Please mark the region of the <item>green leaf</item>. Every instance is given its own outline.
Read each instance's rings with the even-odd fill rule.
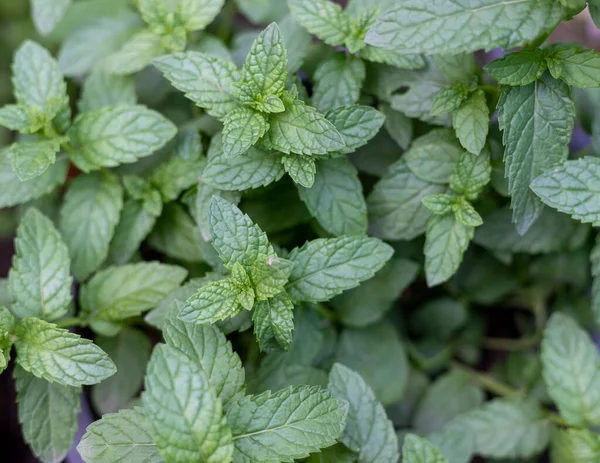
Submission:
[[[361,463],[370,463],[381,462],[396,463],[399,459],[397,438],[392,422],[388,419],[384,408],[377,400],[372,390],[365,382],[359,374],[336,362],[329,375],[329,388],[335,396],[349,403],[349,407],[345,430],[340,440],[349,448],[359,453],[358,458]]]
[[[20,142],[14,143],[10,148],[9,155],[14,170],[21,181],[25,181],[41,176],[56,160],[56,154],[60,148],[60,139],[51,139],[42,141],[26,142]]]
[[[194,52],[178,53],[154,59],[153,63],[159,69],[175,88],[185,93],[185,96],[207,111],[210,115],[222,119],[237,106],[236,98],[231,87],[233,83],[241,79],[241,73],[233,63],[200,53]]]
[[[176,128],[173,123],[158,113],[140,105],[121,105],[104,107],[93,111],[80,114],[75,120],[69,134],[75,150],[71,156],[72,161],[82,170],[87,171],[98,169],[102,167],[112,167],[127,163],[132,163],[141,158],[149,156],[155,151],[162,147],[176,135]]]
[[[385,405],[393,404],[402,398],[406,387],[409,367],[404,345],[401,341],[395,328],[390,324],[383,321],[374,325],[359,329],[345,329],[341,334],[335,357],[335,361],[345,365],[360,374],[367,384],[373,391],[378,400]]]
[[[222,279],[222,280],[211,282],[204,286],[193,296],[189,298],[178,317],[183,321],[201,324],[204,323],[213,323],[236,315],[242,309],[239,298],[243,291],[233,279]]]
[[[293,181],[299,185],[299,187],[311,188],[314,183],[316,174],[316,164],[314,158],[306,155],[291,154],[282,157],[281,161],[285,171],[289,174]]]
[[[263,137],[269,128],[269,124],[263,115],[259,112],[248,107],[240,106],[229,113],[224,120],[224,126],[222,134],[222,144],[225,157],[233,157],[243,154],[261,138]]]
[[[1,125],[11,130],[15,130],[24,133],[34,133],[43,128],[46,122],[46,117],[37,107],[32,106],[9,104],[0,108],[0,125]]]
[[[196,159],[184,159],[173,157],[172,159],[159,165],[152,173],[149,181],[159,190],[164,202],[175,201],[180,195],[184,191],[198,183],[200,177],[206,164],[206,160],[202,158]]]
[[[409,260],[397,258],[392,258],[374,277],[355,288],[351,289],[336,297],[331,302],[343,323],[350,326],[361,327],[369,325],[378,321],[393,307],[394,302],[416,277],[420,266]]]
[[[249,275],[254,291],[257,300],[264,300],[281,293],[287,283],[293,267],[293,263],[288,260],[280,258],[274,253],[273,254],[259,256],[250,269]]]
[[[562,417],[570,424],[576,426],[585,426],[596,425],[600,423],[600,401],[599,388],[595,386],[600,383],[600,358],[594,344],[590,339],[585,331],[581,329],[573,319],[563,313],[554,313],[546,326],[542,343],[541,357],[543,368],[543,376],[550,396],[556,404]]]
[[[463,150],[450,129],[435,129],[413,141],[410,149],[404,154],[403,158],[406,162],[407,166],[421,179],[432,183],[448,183],[454,167],[461,155]]]
[[[579,429],[567,428],[565,429],[554,429],[552,434],[551,449],[551,453],[552,461],[559,463],[593,463],[600,458],[600,438],[597,434],[586,429]]]
[[[0,184],[3,186],[0,189],[0,208],[9,207],[24,203],[42,196],[51,192],[65,181],[69,164],[67,160],[58,161],[52,165],[41,175],[33,179],[22,182],[14,171],[12,165],[9,154],[9,148],[0,150]]]
[[[264,142],[268,148],[288,154],[292,153],[308,155],[322,155],[345,148],[344,140],[333,124],[313,108],[306,105],[300,100],[294,100],[283,112],[270,115],[269,120],[270,129],[264,137]]]
[[[591,274],[593,278],[591,290],[591,309],[594,315],[595,320],[600,320],[600,238],[596,237],[595,243],[590,253]]]
[[[72,278],[70,274],[70,260],[68,250],[54,224],[36,209],[30,208],[22,219],[18,229],[15,243],[16,253],[9,276],[9,286],[12,302],[11,311],[20,318],[31,317],[36,317],[51,321],[62,317],[68,310],[72,300],[71,294]]]
[[[289,350],[292,340],[292,332],[294,328],[293,317],[293,304],[287,293],[283,292],[267,300],[258,302],[255,306],[253,316],[254,329],[259,346],[262,352],[266,352],[282,350]]]
[[[222,149],[218,149],[208,160],[207,165],[202,174],[202,181],[213,187],[225,190],[241,191],[266,186],[280,179],[285,171],[280,157],[257,146],[253,146],[241,156],[226,156]]]
[[[367,199],[367,203],[369,215],[369,233],[383,239],[394,240],[410,240],[424,233],[432,213],[422,204],[422,199],[430,195],[441,194],[446,188],[442,185],[430,183],[419,178],[409,169],[404,159],[403,159],[390,166],[387,174],[375,185],[373,190]]]
[[[600,87],[600,54],[590,49],[583,49],[573,46],[552,50],[547,58],[548,68],[554,78],[563,80],[569,85],[580,88],[596,87]]]
[[[467,3],[453,4],[424,3],[420,0],[409,0],[378,17],[374,26],[368,31],[365,40],[368,44],[405,53],[446,54],[454,54],[482,49],[488,51],[497,47],[509,49],[526,44],[545,32],[552,30],[562,18],[564,10],[558,3],[548,0],[519,0],[512,2],[497,0],[475,0]],[[524,18],[516,29],[514,18]]]
[[[122,197],[123,193],[118,178],[112,174],[94,173],[77,177],[71,184],[67,191],[60,213],[60,230],[69,249],[72,261],[72,270],[76,279],[84,280],[92,273],[99,268],[108,255],[109,246],[117,224],[122,206]]]
[[[144,409],[139,406],[132,409],[121,410],[117,413],[106,414],[99,420],[89,425],[76,449],[86,463],[110,463],[127,460],[143,463],[164,463],[165,459],[160,454],[157,446],[154,442],[151,435],[151,421]]]
[[[477,227],[483,224],[483,221],[481,217],[472,205],[463,197],[459,197],[458,201],[455,202],[453,209],[454,214],[456,219],[464,225],[468,227]]]
[[[31,0],[32,18],[38,32],[43,36],[50,34],[66,13],[72,2],[71,0]]]
[[[240,358],[222,332],[214,325],[200,325],[187,323],[174,318],[168,318],[164,324],[163,335],[166,343],[173,348],[181,352],[191,359],[194,363],[201,366],[207,377],[208,381],[226,408],[244,396],[245,388],[245,373]]]
[[[125,42],[121,49],[107,57],[105,61],[105,67],[110,73],[120,75],[126,75],[135,73],[142,70],[151,64],[154,58],[161,55],[166,52],[161,36],[150,30],[145,29],[138,32]]]
[[[343,44],[351,32],[350,19],[339,5],[328,0],[288,0],[288,4],[291,12],[296,20],[311,33],[315,35],[329,45],[335,46]]]
[[[353,165],[346,158],[318,161],[315,180],[311,188],[298,187],[299,197],[306,205],[311,214],[325,230],[336,236],[347,235],[365,235],[367,228],[367,220],[366,205],[357,171]]]
[[[421,55],[417,54],[406,54],[374,47],[369,45],[365,45],[360,51],[360,57],[370,62],[386,64],[402,69],[419,69],[423,67],[425,63]]]
[[[547,68],[545,60],[546,52],[540,49],[525,49],[518,52],[511,53],[502,58],[493,61],[484,66],[484,70],[501,85],[520,86],[528,85],[540,78]]]
[[[129,262],[144,240],[152,230],[156,221],[156,217],[147,211],[142,202],[135,200],[128,200],[124,204],[117,227],[115,228],[114,235],[110,244],[109,253],[108,258],[109,262],[119,265]]]
[[[68,100],[65,83],[57,63],[47,50],[36,43],[28,40],[16,52],[12,70],[12,82],[17,103],[27,106],[33,106],[45,113],[48,119],[52,119],[61,108],[67,104]]]
[[[475,154],[465,151],[460,157],[455,165],[450,178],[450,186],[453,191],[464,196],[469,200],[473,200],[477,198],[480,192],[490,181],[492,170],[490,160],[490,154],[489,150],[483,150],[480,154]]]
[[[366,69],[363,61],[351,55],[336,53],[321,62],[317,68],[314,76],[315,84],[313,89],[312,100],[313,104],[318,111],[325,112],[341,106],[347,106],[356,103],[360,96],[360,91],[366,75]]]
[[[130,402],[138,393],[143,383],[145,368],[149,358],[151,347],[149,338],[141,331],[131,328],[125,328],[115,337],[97,337],[96,342],[99,347],[106,352],[116,365],[118,371],[113,376],[92,387],[91,396],[95,409],[102,415],[119,411],[123,408],[127,408]]]
[[[465,149],[470,152],[477,155],[481,152],[485,144],[489,128],[490,115],[484,91],[480,89],[472,93],[467,100],[463,102],[459,108],[453,112],[453,124],[458,138]]]
[[[295,264],[291,274],[287,290],[294,301],[310,301],[315,302],[328,300],[332,297],[356,286],[361,282],[370,278],[392,257],[393,250],[390,246],[375,238],[365,237],[351,237],[346,236],[338,238],[318,239],[308,242],[303,247],[292,250],[288,258]]]
[[[233,450],[232,433],[223,414],[222,405],[201,367],[174,348],[164,345],[158,345],[154,350],[148,368],[142,400],[144,407],[151,419],[150,433],[160,452],[167,461],[194,461],[199,460],[209,463],[220,463],[231,460]]]
[[[40,378],[66,386],[75,386],[95,384],[113,375],[116,371],[115,365],[104,352],[90,341],[48,322],[35,318],[23,318],[15,329],[18,364],[24,369]]]
[[[18,366],[14,371],[15,385],[17,393],[18,417],[24,440],[28,443],[36,457],[45,463],[58,463],[63,461],[73,444],[78,427],[78,417],[80,410],[80,388],[71,387],[49,382],[35,377]]]
[[[82,92],[78,105],[80,112],[87,112],[92,111],[109,106],[115,106],[120,104],[127,105],[135,105],[137,100],[134,80],[130,77],[111,74],[102,69],[96,69],[84,82]]]
[[[448,280],[456,273],[471,239],[473,238],[474,228],[463,224],[452,214],[440,215],[431,217],[427,226],[425,246],[424,248],[425,260],[425,268],[427,283],[429,287],[438,285]]]
[[[413,125],[412,120],[401,112],[394,110],[387,104],[380,104],[379,109],[385,116],[385,120],[384,124],[388,134],[403,150],[407,149],[411,142],[413,137]]]
[[[449,463],[468,463],[473,459],[474,437],[464,433],[460,428],[452,426],[447,426],[441,432],[427,435],[427,439],[439,449],[445,457]]]
[[[419,437],[413,434],[407,434],[404,439],[402,450],[402,462],[405,463],[449,463],[448,462],[439,449],[432,444],[428,442],[425,438]]]
[[[462,85],[455,85],[444,88],[437,93],[432,103],[431,110],[431,115],[436,116],[453,111],[459,107],[468,96],[468,90]]]
[[[453,211],[453,207],[458,201],[458,197],[453,195],[443,194],[438,194],[425,197],[422,201],[425,206],[433,213],[437,215],[444,215]]]
[[[80,303],[84,314],[92,319],[111,321],[119,321],[136,316],[154,307],[169,294],[180,286],[187,275],[187,271],[181,267],[153,262],[142,262],[115,267],[109,267],[99,272],[87,283],[83,286],[80,296]]]
[[[509,180],[509,188],[511,195],[511,207],[513,211],[513,220],[519,233],[524,234],[539,216],[542,209],[542,203],[529,188],[531,181],[543,172],[556,166],[564,161],[568,154],[568,143],[571,137],[575,116],[574,103],[569,99],[570,91],[567,85],[544,74],[541,79],[526,86],[505,88],[500,99],[498,118],[500,127],[503,132],[503,142],[505,146],[505,173]]]
[[[177,14],[186,29],[190,31],[195,31],[202,30],[212,22],[219,13],[223,7],[225,0],[181,0],[177,6]]]
[[[234,458],[235,463],[248,463],[256,461],[267,463],[289,462],[306,457],[311,453],[334,444],[343,432],[348,407],[346,403],[334,398],[331,393],[318,387],[300,386],[296,388],[288,388],[275,393],[270,391],[254,396],[247,396],[231,406],[227,413],[227,420],[232,430],[235,449]]]
[[[530,187],[533,191],[544,203],[557,210],[568,214],[575,219],[585,223],[591,222],[594,226],[600,224],[600,208],[597,204],[597,196],[600,191],[600,160],[593,157],[585,157],[575,160],[570,160],[557,167],[546,171],[532,181]]]
[[[453,426],[457,426],[465,433],[469,433],[475,437],[475,452],[485,457],[500,458],[529,458],[540,453],[549,445],[551,427],[546,414],[541,406],[532,399],[496,399],[466,413],[453,422]]]
[[[370,106],[358,105],[353,105],[336,108],[327,112],[326,117],[335,127],[342,137],[346,147],[342,149],[341,153],[351,153],[360,147],[367,144],[367,142],[377,135],[385,120],[385,116],[381,113]]]

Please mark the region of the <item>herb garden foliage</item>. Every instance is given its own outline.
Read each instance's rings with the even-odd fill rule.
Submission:
[[[5,146],[0,153],[0,206],[19,216],[12,269],[0,288],[0,368],[6,369],[12,356],[22,436],[43,463],[60,462],[74,444],[85,462],[345,462],[468,463],[475,454],[497,461],[535,461],[548,451],[554,463],[598,463],[600,453],[600,356],[588,332],[600,327],[600,244],[593,245],[592,226],[600,225],[599,95],[600,54],[576,44],[545,44],[554,28],[586,7],[582,0],[403,0],[350,0],[345,8],[328,0],[138,0],[133,8],[126,0],[31,0],[31,12],[37,32],[16,48],[11,68],[14,102],[0,109]],[[76,444],[82,386],[88,386],[97,419]],[[489,337],[496,313],[518,307],[506,338]],[[569,144],[575,123],[592,134],[592,148],[569,154]],[[480,68],[473,52],[497,48],[508,52]],[[600,20],[600,2],[592,1],[589,11]],[[237,27],[243,20],[240,11],[256,26]]]

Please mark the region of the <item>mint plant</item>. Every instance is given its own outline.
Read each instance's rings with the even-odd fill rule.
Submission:
[[[600,23],[598,0],[471,0],[462,2],[413,0],[35,0],[0,4],[0,23],[6,39],[0,46],[0,236],[15,245],[10,268],[0,280],[0,373],[12,376],[22,439],[40,462],[71,462],[76,452],[84,462],[221,463],[468,463],[472,461],[579,463],[600,462],[600,241],[594,228],[600,224],[600,55],[591,43],[557,41],[553,32],[565,21],[591,29]]]

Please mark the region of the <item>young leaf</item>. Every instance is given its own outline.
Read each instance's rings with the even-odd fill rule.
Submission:
[[[432,102],[431,111],[432,116],[438,116],[452,111],[458,108],[468,96],[468,90],[462,85],[455,85],[441,89]]]
[[[437,183],[448,183],[451,174],[456,163],[464,151],[451,131],[447,129],[436,129],[413,141],[411,147],[403,156],[408,167],[420,178],[428,182]]]
[[[125,409],[113,414],[106,414],[99,420],[89,425],[76,449],[86,463],[112,463],[118,461],[129,460],[134,462],[155,463],[164,463],[165,459],[160,454],[157,446],[154,442],[151,435],[151,421],[144,409],[139,406],[132,409]]]
[[[15,242],[16,254],[13,260],[13,265],[9,275],[9,280],[12,303],[11,311],[20,318],[31,317],[36,317],[51,321],[61,318],[67,311],[71,302],[71,292],[72,278],[70,274],[70,260],[68,250],[61,237],[51,221],[36,209],[30,208],[21,221]]]
[[[458,197],[453,195],[443,194],[438,194],[436,195],[432,195],[425,197],[422,201],[425,206],[433,213],[437,215],[444,215],[453,211],[453,206],[458,202]]]
[[[445,54],[474,51],[480,49],[490,50],[497,47],[509,49],[528,43],[546,31],[551,30],[561,21],[564,9],[557,3],[547,0],[521,0],[509,3],[496,0],[478,0],[464,4],[429,3],[425,4],[420,0],[408,0],[379,16],[374,26],[367,33],[364,41],[374,46],[410,53]],[[518,28],[514,27],[514,17],[527,18]]]
[[[316,70],[314,75],[315,85],[313,89],[312,100],[313,104],[319,111],[324,112],[334,109],[341,106],[347,106],[356,103],[360,96],[360,91],[366,75],[365,65],[363,61],[351,55],[337,53],[332,55],[321,63]]]
[[[489,121],[490,117],[484,90],[476,90],[467,100],[463,102],[459,108],[453,112],[453,124],[458,138],[465,149],[471,153],[478,155],[482,150],[485,144],[489,128]]]
[[[349,235],[365,235],[367,228],[367,222],[366,203],[362,191],[362,186],[358,177],[358,173],[355,168],[347,159],[339,158],[340,159],[324,160],[317,163],[315,180],[311,188],[299,187],[298,192],[301,200],[305,203],[311,214],[325,230],[336,236]]]
[[[143,106],[138,105],[132,106],[121,105],[105,107],[79,115],[75,120],[69,134],[75,150],[71,158],[76,165],[85,172],[103,167],[112,167],[126,163],[132,163],[143,157],[149,156],[155,151],[162,147],[176,135],[176,127],[170,121],[158,113]]]
[[[17,393],[18,415],[24,439],[30,446],[34,454],[45,463],[61,463],[72,447],[78,427],[78,417],[80,410],[80,398],[81,392],[79,388],[52,383],[36,377],[17,366],[14,371],[15,383]]]
[[[600,358],[594,345],[585,331],[581,329],[573,319],[563,313],[554,313],[545,328],[541,355],[544,379],[550,396],[556,404],[561,414],[568,423],[575,426],[588,426],[600,424],[600,388],[595,386],[600,384]]]
[[[365,237],[344,237],[325,239],[318,239],[308,242],[300,248],[294,249],[288,257],[294,264],[287,289],[293,300],[317,302],[327,300],[345,290],[355,287],[361,282],[370,278],[390,259],[394,250],[388,245],[375,238]]]
[[[137,100],[134,81],[132,77],[115,75],[109,73],[103,69],[97,69],[86,79],[83,85],[82,92],[78,105],[80,112],[87,112],[92,111],[109,106],[115,106],[120,104],[127,105],[135,105]]]
[[[150,433],[160,452],[167,461],[193,461],[200,460],[209,463],[219,463],[231,461],[233,449],[232,440],[232,433],[223,414],[222,404],[200,366],[175,349],[165,345],[159,345],[154,348],[145,379],[145,390],[142,396],[142,401],[151,423]]]
[[[121,212],[119,221],[110,244],[108,261],[112,263],[119,265],[129,262],[144,240],[151,231],[156,222],[156,217],[146,209],[141,201],[131,199],[125,202]]]
[[[342,149],[341,153],[351,153],[360,147],[367,144],[367,142],[377,135],[384,122],[385,116],[370,106],[358,105],[353,105],[336,108],[327,112],[326,117],[335,127],[342,137],[346,147]]]
[[[174,318],[168,318],[164,324],[163,333],[166,344],[184,354],[196,364],[201,366],[206,375],[210,385],[222,402],[225,408],[244,396],[245,388],[245,373],[239,357],[221,331],[215,325],[200,325],[187,323]]]
[[[568,214],[575,219],[585,223],[591,222],[594,226],[600,224],[600,206],[598,202],[598,194],[600,194],[600,160],[593,157],[585,157],[575,160],[567,161],[559,166],[548,170],[533,180],[530,187],[537,196],[546,204],[560,211]]]
[[[472,205],[463,197],[459,197],[459,199],[455,203],[453,209],[454,214],[456,219],[464,225],[470,227],[477,227],[483,224],[483,221],[481,217]]]
[[[247,396],[231,406],[227,413],[227,421],[232,430],[236,462],[247,463],[258,461],[265,463],[291,462],[295,459],[305,458],[311,453],[334,444],[343,432],[348,407],[346,403],[335,398],[329,392],[316,387],[300,386],[296,388],[288,388],[275,393],[267,392],[254,396]]]
[[[56,25],[64,16],[71,4],[73,0],[31,0],[32,17],[36,28],[41,35],[49,35],[54,29]]]
[[[239,297],[243,290],[239,286],[233,279],[223,279],[213,282],[211,282],[204,286],[193,296],[189,298],[179,315],[179,318],[184,321],[200,324],[207,323],[213,323],[234,316],[242,309]]]
[[[490,154],[489,150],[483,150],[480,154],[475,154],[465,151],[460,157],[455,165],[450,178],[450,186],[453,191],[464,196],[470,200],[476,199],[480,192],[490,181],[492,169],[490,162]]]
[[[15,328],[17,355],[17,362],[21,367],[39,378],[66,386],[93,385],[113,375],[116,370],[115,365],[104,352],[90,341],[48,322],[35,318],[23,318]]]
[[[290,10],[296,20],[311,33],[315,35],[329,45],[335,46],[343,44],[351,32],[350,21],[348,16],[338,4],[328,0],[288,0]]]
[[[107,256],[110,242],[119,219],[119,215],[122,207],[122,197],[123,193],[118,178],[112,174],[94,173],[77,177],[71,184],[67,191],[60,213],[60,230],[69,249],[72,261],[72,270],[75,277],[79,280],[84,280],[93,272],[98,269]]]
[[[430,219],[427,227],[424,251],[425,257],[425,268],[427,283],[429,287],[438,285],[448,280],[456,273],[471,239],[473,238],[474,228],[463,224],[453,214],[432,216]]]
[[[597,434],[586,429],[567,428],[553,429],[551,445],[551,455],[552,461],[570,463],[592,463],[600,457],[600,439]]]
[[[301,100],[294,100],[283,112],[270,115],[269,120],[270,129],[265,136],[264,141],[268,148],[288,154],[293,153],[308,155],[324,155],[330,152],[342,150],[345,146],[344,140],[333,124],[311,107],[306,105]]]
[[[177,53],[154,59],[153,64],[159,69],[175,88],[185,93],[186,97],[190,99],[203,108],[212,116],[222,119],[238,105],[231,86],[241,79],[241,73],[233,63],[211,56],[196,52]]]
[[[9,104],[0,108],[0,125],[12,130],[18,131],[22,133],[34,133],[43,128],[43,127],[46,122],[46,117],[37,107],[32,106]]]
[[[227,157],[233,157],[243,154],[261,138],[263,137],[269,128],[269,124],[263,115],[259,112],[248,107],[240,106],[229,113],[223,121],[224,125],[222,136],[223,153]]]
[[[484,66],[484,70],[499,83],[502,85],[519,86],[525,86],[535,81],[540,78],[547,68],[547,65],[544,59],[546,56],[546,51],[539,49],[535,49],[531,50],[525,49],[518,52],[511,53],[502,58],[495,60]]]
[[[569,85],[580,88],[596,87],[600,86],[600,54],[592,50],[575,47],[565,47],[552,50],[547,58],[548,68],[554,78],[563,80]]]
[[[289,278],[294,264],[288,260],[280,258],[273,254],[269,256],[261,256],[255,261],[250,269],[249,276],[254,290],[255,296],[257,300],[265,300],[281,293]]]
[[[311,188],[314,183],[316,174],[316,164],[314,158],[306,155],[292,154],[281,157],[281,161],[285,171],[289,174],[293,181],[301,187]]]
[[[294,306],[287,293],[283,292],[267,300],[258,302],[255,306],[253,316],[254,329],[260,349],[264,352],[283,350],[289,350],[292,340],[292,332],[294,328],[293,315]]]
[[[568,143],[571,137],[575,116],[574,103],[569,99],[570,90],[567,85],[544,73],[540,80],[522,87],[508,87],[504,89],[499,105],[498,119],[505,147],[505,171],[509,181],[509,188],[511,195],[511,207],[513,211],[513,220],[519,233],[524,234],[539,216],[542,209],[542,203],[529,188],[531,181],[547,169],[551,169],[565,160],[568,154]]]
[[[219,13],[223,7],[225,0],[181,0],[177,6],[177,14],[183,23],[183,26],[190,31],[195,31],[202,30],[212,22]]]
[[[9,155],[14,170],[21,181],[26,181],[37,177],[43,174],[56,160],[56,154],[60,148],[60,139],[50,139],[41,141],[29,142],[20,142],[14,143],[10,148]]]
[[[388,134],[403,150],[407,149],[411,142],[413,137],[413,125],[412,120],[401,112],[394,110],[387,104],[380,104],[378,109],[384,114],[385,118],[384,124]]]
[[[336,362],[330,372],[328,388],[337,398],[347,401],[349,405],[348,415],[344,433],[340,439],[347,447],[356,451],[360,462],[369,463],[381,462],[386,463],[396,463],[399,459],[397,438],[392,422],[388,419],[384,408],[377,400],[371,388],[367,385],[359,374]]]
[[[161,55],[166,52],[161,36],[152,31],[147,29],[143,29],[127,40],[121,49],[107,57],[105,64],[106,69],[112,74],[123,75],[133,74],[142,70],[152,63],[154,58]]]
[[[403,463],[448,463],[439,449],[432,444],[428,442],[425,438],[419,437],[413,434],[407,434],[404,439],[402,450],[402,459]]]

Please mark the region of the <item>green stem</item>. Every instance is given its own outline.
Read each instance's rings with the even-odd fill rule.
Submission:
[[[87,325],[87,323],[82,319],[78,317],[68,317],[63,319],[56,322],[56,325],[61,328],[67,328],[75,326],[80,326],[82,327]]]
[[[559,426],[560,426],[566,427],[570,425],[559,415],[553,412],[550,412],[548,416],[549,421]]]
[[[470,368],[460,363],[453,361],[451,364],[453,367],[466,373],[475,381],[487,390],[497,395],[505,397],[522,397],[522,392],[507,385],[487,374],[481,373]]]
[[[494,95],[499,97],[501,93],[501,89],[498,87],[491,85],[487,85],[483,84],[485,85],[478,85],[478,88],[488,93],[490,93]]]
[[[553,29],[549,31],[542,34],[536,38],[530,43],[527,46],[528,49],[532,49],[539,48],[550,36],[554,31],[554,27]]]

